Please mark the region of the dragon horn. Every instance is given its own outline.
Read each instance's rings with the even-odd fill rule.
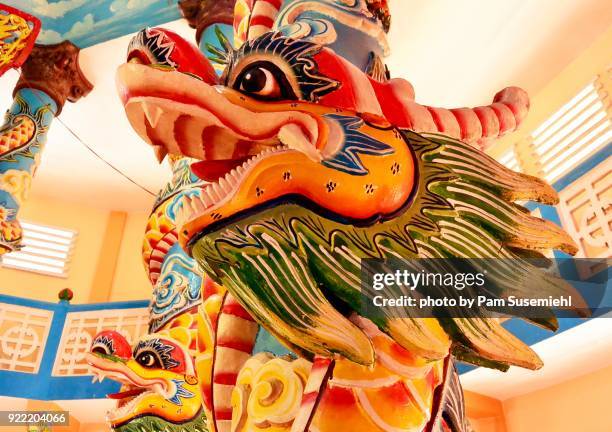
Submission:
[[[472,108],[460,108],[450,109],[431,107],[418,104],[414,99],[414,92],[411,85],[403,79],[394,79],[384,83],[372,82],[380,100],[384,98],[396,99],[397,104],[390,103],[382,104],[387,119],[397,126],[406,128],[419,132],[440,133],[467,143],[479,145],[482,149],[488,142],[516,130],[528,113],[530,104],[528,95],[525,91],[517,87],[509,87],[497,93],[491,105]]]

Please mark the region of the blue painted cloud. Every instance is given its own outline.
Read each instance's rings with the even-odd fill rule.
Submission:
[[[32,14],[41,19],[43,26],[38,42],[47,44],[59,42],[67,38],[80,47],[83,48],[135,32],[147,26],[159,25],[180,18],[180,13],[176,4],[176,0],[7,0],[7,4]]]
[[[38,0],[31,0],[30,2],[31,13],[41,18],[45,17],[52,18],[61,18],[67,13],[84,5],[87,0],[62,0],[58,1]],[[18,1],[24,9],[28,7],[28,0],[24,1]]]

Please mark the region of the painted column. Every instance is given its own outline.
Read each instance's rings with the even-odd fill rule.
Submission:
[[[41,153],[46,140],[47,131],[57,111],[57,104],[44,92],[34,89],[25,88],[16,92],[13,104],[5,116],[5,121],[0,134],[0,253],[9,252],[19,248],[22,235],[21,228],[17,218],[19,209],[27,197],[30,189],[32,176],[40,160]]]
[[[196,29],[196,40],[199,48],[205,55],[209,55],[208,48],[209,44],[220,48],[217,31],[221,31],[229,41],[233,40],[234,36],[234,12],[235,4],[241,2],[234,0],[179,0],[178,4],[182,14],[192,28]],[[216,72],[220,75],[222,71],[221,65],[215,65]]]
[[[22,238],[22,230],[18,220],[19,209],[27,198],[31,187],[32,178],[40,161],[50,125],[55,116],[59,115],[66,100],[75,102],[90,92],[92,87],[79,69],[78,60],[79,48],[68,41],[53,45],[36,45],[29,57],[21,67],[21,76],[14,90],[14,100],[12,106],[7,112],[4,123],[0,130],[0,255],[19,249]]]

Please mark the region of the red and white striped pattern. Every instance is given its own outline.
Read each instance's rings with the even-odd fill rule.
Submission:
[[[231,428],[232,411],[231,400],[231,395],[237,380],[238,374],[245,363],[251,357],[255,344],[258,330],[258,326],[244,308],[239,304],[229,292],[224,299],[218,319],[213,370],[213,412],[217,432],[229,432]]]
[[[276,17],[283,2],[283,0],[256,0],[253,7],[249,23],[248,40],[252,40],[262,35],[263,34],[272,30]]]
[[[234,11],[234,19],[233,23],[234,33],[234,44],[236,49],[241,47],[244,42],[248,39],[248,27],[254,0],[236,0]]]
[[[490,141],[516,130],[528,113],[530,104],[528,95],[525,91],[517,87],[509,87],[497,93],[491,105],[472,108],[461,108],[449,109],[432,107],[421,105],[414,101],[414,90],[406,91],[412,86],[404,80],[398,78],[385,83],[381,83],[371,80],[386,118],[395,126],[406,128],[419,132],[440,133],[465,142],[483,147]]]
[[[309,427],[313,417],[322,392],[326,386],[332,374],[334,363],[332,359],[320,357],[315,357],[310,374],[306,383],[301,403],[300,409],[293,422],[290,432],[308,432]]]
[[[170,249],[178,240],[175,229],[168,233],[159,241],[154,246],[148,262],[149,270],[149,277],[152,283],[155,284],[160,274],[162,265],[166,255]]]

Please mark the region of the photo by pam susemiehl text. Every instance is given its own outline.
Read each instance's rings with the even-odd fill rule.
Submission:
[[[563,259],[454,259],[394,259],[384,260],[370,259],[362,260],[361,275],[361,287],[362,305],[367,316],[374,316],[378,313],[389,316],[391,308],[407,310],[406,315],[413,317],[463,317],[489,315],[496,316],[510,315],[533,319],[550,317],[551,311],[574,316],[604,315],[608,311],[612,311],[612,305],[607,304],[612,296],[606,294],[609,284],[609,260]],[[585,280],[583,268],[592,269],[604,269],[590,275]]]

